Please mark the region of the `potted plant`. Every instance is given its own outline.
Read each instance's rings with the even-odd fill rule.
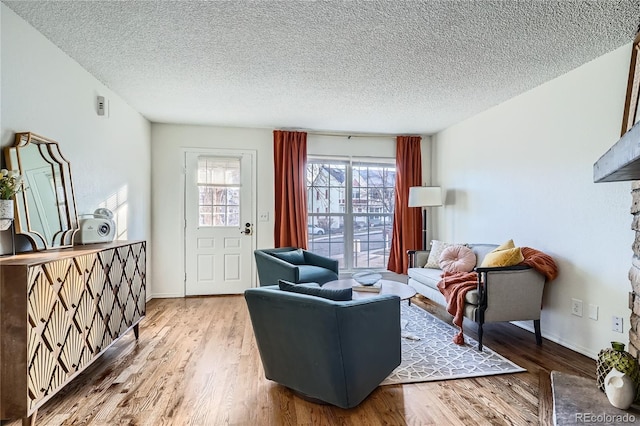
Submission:
[[[24,190],[23,180],[19,173],[5,169],[0,169],[0,230],[5,230],[9,228],[14,217],[14,196],[18,193]]]

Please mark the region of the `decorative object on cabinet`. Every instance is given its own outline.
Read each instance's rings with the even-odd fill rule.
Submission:
[[[112,344],[131,328],[138,338],[138,325],[146,311],[146,243],[142,241],[132,242],[120,241],[112,243],[22,254],[0,260],[0,419],[23,418],[23,424],[30,424],[39,408],[96,359]]]
[[[91,214],[81,216],[92,216],[90,217],[85,217],[80,219],[80,229],[77,235],[77,242],[80,244],[84,244],[101,243],[113,241],[116,231],[116,225],[113,219],[113,214],[111,210],[104,208],[98,208]]]
[[[75,232],[79,229],[79,224],[71,175],[70,164],[62,155],[57,142],[30,132],[16,134],[14,146],[5,148],[5,158],[8,168],[19,172],[29,190],[15,195],[15,229],[17,234],[24,235],[30,242],[34,250],[42,250],[52,248],[72,246]]]
[[[0,199],[0,231],[4,231],[8,229],[12,225],[14,218],[14,201],[10,200]]]

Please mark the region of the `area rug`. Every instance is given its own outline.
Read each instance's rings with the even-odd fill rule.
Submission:
[[[440,320],[420,307],[402,302],[401,307],[401,318],[403,326],[402,351],[402,363],[380,385],[436,381],[522,372],[526,370],[503,357],[484,345],[482,353],[477,350],[477,341],[465,335],[465,345],[457,345],[453,343],[452,338],[458,332],[455,327]]]

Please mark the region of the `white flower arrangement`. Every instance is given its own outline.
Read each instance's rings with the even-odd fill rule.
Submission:
[[[22,177],[18,172],[14,171],[10,171],[6,169],[0,169],[0,199],[4,200],[8,200],[12,199],[14,195],[24,190],[24,186]]]

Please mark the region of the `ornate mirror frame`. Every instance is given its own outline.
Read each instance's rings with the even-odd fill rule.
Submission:
[[[635,124],[640,120],[640,64],[638,64],[638,56],[640,49],[640,26],[639,31],[636,35],[633,43],[630,64],[627,88],[621,133],[621,136],[625,134]]]
[[[68,247],[73,245],[74,236],[79,228],[79,223],[69,161],[62,156],[57,142],[30,132],[16,133],[14,146],[5,148],[5,159],[8,169],[18,171],[23,178],[26,189],[15,195],[15,233],[24,235],[30,242],[34,250]]]

